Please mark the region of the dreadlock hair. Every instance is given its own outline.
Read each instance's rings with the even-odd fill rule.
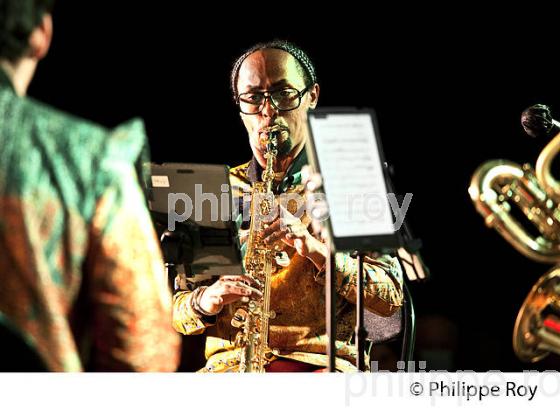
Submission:
[[[16,60],[23,56],[29,46],[29,38],[34,29],[40,25],[44,14],[51,12],[54,6],[54,0],[0,0],[0,57],[12,61]]]
[[[230,77],[230,85],[235,101],[238,97],[237,86],[237,82],[240,68],[245,59],[254,52],[265,49],[276,49],[285,51],[294,57],[299,64],[299,68],[307,88],[318,82],[314,66],[307,54],[300,48],[294,44],[284,40],[274,40],[272,41],[263,43],[259,43],[250,48],[236,60],[233,66]]]

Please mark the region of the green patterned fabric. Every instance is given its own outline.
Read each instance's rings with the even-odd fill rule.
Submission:
[[[32,99],[17,96],[7,76],[0,69],[0,284],[0,310],[34,345],[51,371],[78,371],[87,367],[109,370],[174,370],[177,357],[177,338],[170,325],[171,300],[167,290],[159,247],[138,181],[136,164],[145,159],[147,142],[142,120],[134,120],[112,130],[58,111]]]

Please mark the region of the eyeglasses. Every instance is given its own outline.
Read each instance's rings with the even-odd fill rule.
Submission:
[[[264,107],[267,99],[270,99],[271,104],[279,111],[288,111],[296,109],[300,106],[303,95],[308,91],[308,87],[307,87],[300,91],[294,88],[285,88],[270,92],[249,92],[240,94],[237,98],[237,103],[241,112],[245,114],[251,115],[260,113]]]

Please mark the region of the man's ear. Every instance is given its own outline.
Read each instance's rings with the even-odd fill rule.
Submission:
[[[29,49],[30,57],[40,60],[44,58],[47,54],[49,50],[52,39],[53,32],[53,28],[52,17],[50,14],[45,14],[41,22],[32,32],[30,36],[29,43],[30,48]]]
[[[309,91],[310,99],[309,109],[315,109],[317,105],[320,92],[320,87],[318,84],[314,84],[310,89]]]

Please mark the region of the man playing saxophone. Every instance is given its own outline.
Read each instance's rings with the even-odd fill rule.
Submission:
[[[278,195],[288,192],[304,192],[300,171],[307,162],[305,146],[308,137],[307,111],[314,108],[318,101],[319,89],[313,64],[304,51],[290,43],[281,40],[253,46],[235,62],[231,75],[231,87],[248,135],[253,155],[253,160],[230,170],[230,179],[234,196],[242,208],[244,195],[263,182],[263,171],[272,166],[271,183],[273,194]],[[326,348],[328,341],[325,328],[324,278],[327,247],[322,241],[312,234],[306,222],[292,216],[284,210],[279,217],[262,226],[259,238],[275,250],[270,283],[270,307],[274,314],[270,317],[265,371],[320,371],[327,366]],[[235,342],[239,329],[233,326],[243,318],[238,312],[251,300],[257,301],[263,298],[262,283],[250,276],[224,276],[208,286],[201,286],[192,291],[187,289],[177,292],[174,298],[174,312],[173,325],[178,332],[187,335],[207,333],[206,355],[208,360],[203,372],[239,371],[243,349]],[[340,371],[355,371],[356,350],[352,339],[355,321],[356,284],[358,268],[357,260],[344,253],[337,253],[336,258],[337,314],[336,346],[337,350],[336,368]],[[367,309],[384,316],[389,316],[399,309],[403,301],[401,272],[396,259],[388,255],[382,255],[376,258],[366,258],[364,283],[365,287],[364,301]],[[240,240],[246,245],[250,229],[240,222]],[[276,138],[274,161],[268,163],[271,134]]]

